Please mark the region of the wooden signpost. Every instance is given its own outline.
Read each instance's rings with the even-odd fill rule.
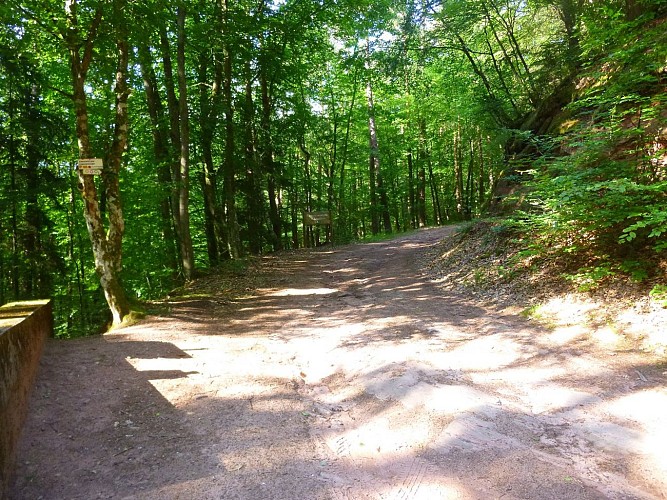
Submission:
[[[332,221],[331,212],[327,211],[321,211],[307,212],[303,211],[304,237],[304,244],[307,248],[313,244],[319,247],[319,230],[321,226],[326,226],[325,230],[326,240],[328,242],[332,242],[332,233],[331,235]],[[314,233],[313,231],[313,227],[318,230]]]
[[[310,226],[331,225],[331,215],[329,211],[316,211],[314,212],[304,212],[304,224]]]
[[[100,158],[92,158],[88,159],[78,159],[78,168],[81,173],[85,175],[101,175],[103,167],[103,160]]]

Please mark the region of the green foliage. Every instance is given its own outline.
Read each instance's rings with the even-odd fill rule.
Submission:
[[[526,238],[516,259],[530,259],[551,251],[572,259],[587,252],[609,255],[610,264],[589,264],[571,275],[578,286],[591,287],[616,271],[642,281],[651,273],[640,257],[645,249],[667,249],[665,141],[653,140],[665,127],[664,65],[667,58],[663,2],[636,2],[641,12],[629,12],[630,1],[593,2],[454,0],[429,11],[419,2],[340,2],[326,6],[295,0],[264,4],[262,10],[249,3],[204,3],[185,0],[185,72],[190,133],[190,223],[197,268],[219,266],[243,273],[245,262],[234,255],[323,243],[325,236],[303,228],[303,211],[331,210],[336,243],[385,239],[384,231],[405,231],[428,225],[470,220],[488,210],[497,182],[518,182],[523,188],[509,195],[523,211],[490,230],[488,239]],[[12,0],[0,4],[0,162],[8,167],[0,170],[0,301],[39,293],[56,297],[57,335],[68,336],[99,332],[108,320],[95,271],[73,164],[77,150],[72,102],[66,92],[71,83],[63,4],[51,1],[28,4]],[[86,86],[93,151],[103,158],[112,147],[116,34],[128,30],[130,46],[130,142],[120,175],[124,215],[123,282],[131,298],[154,299],[184,283],[178,259],[178,123],[183,118],[172,108],[179,91],[167,92],[177,72],[166,69],[166,55],[176,62],[176,22],[173,9],[162,2],[129,2],[121,20],[110,2],[78,1],[81,32],[67,35],[84,37],[98,6],[104,10]],[[547,132],[561,101],[553,99],[578,71],[577,90],[557,137]],[[377,130],[379,167],[373,180],[369,171],[369,116],[373,114]],[[516,261],[493,270],[502,278],[511,278]],[[104,212],[104,181],[95,180]],[[373,224],[380,217],[384,226],[380,232]],[[240,249],[231,239],[238,229]],[[477,230],[469,224],[458,231]],[[149,92],[157,96],[150,107]],[[489,279],[481,272],[474,280]]]
[[[663,308],[667,308],[667,285],[657,284],[652,289],[650,292],[650,297],[652,298],[662,305]]]
[[[588,36],[582,39],[582,56],[587,57],[586,68],[580,79],[581,91],[568,110],[570,118],[563,133],[555,140],[559,147],[540,157],[530,199],[538,211],[525,214],[526,224],[543,235],[550,235],[553,246],[566,253],[608,253],[614,260],[618,269],[637,280],[646,279],[648,272],[627,262],[638,262],[638,258],[627,260],[624,255],[634,255],[649,246],[656,252],[667,248],[667,215],[665,211],[667,180],[662,163],[665,157],[664,140],[656,136],[667,124],[667,116],[664,111],[667,101],[660,85],[667,49],[664,43],[665,29],[663,20],[651,21],[651,12],[626,22],[622,5],[597,4],[589,16],[595,16],[595,22],[587,20]],[[607,265],[583,269],[570,278],[586,289],[613,271]]]
[[[615,273],[610,263],[603,263],[596,266],[589,266],[581,268],[577,273],[571,274],[565,274],[564,277],[575,285],[578,291],[585,292],[589,292],[594,290],[600,286],[604,279],[613,276]]]

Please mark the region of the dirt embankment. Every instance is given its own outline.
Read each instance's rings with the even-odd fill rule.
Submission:
[[[667,398],[665,366],[657,355],[638,351],[620,337],[601,338],[584,329],[540,326],[506,310],[483,305],[462,290],[435,283],[422,273],[424,257],[452,232],[451,227],[413,233],[387,242],[290,253],[264,258],[243,294],[217,287],[213,277],[199,283],[198,296],[167,301],[168,312],[106,336],[70,341],[51,341],[45,354],[21,448],[12,498],[213,498],[238,499],[639,498],[667,497],[667,459],[663,449],[667,438]]]

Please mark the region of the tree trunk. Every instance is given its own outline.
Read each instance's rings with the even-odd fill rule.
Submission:
[[[187,86],[185,68],[185,26],[186,8],[180,4],[177,10],[177,23],[178,27],[177,40],[177,55],[179,102],[180,134],[180,166],[178,183],[179,237],[184,280],[189,281],[193,278],[194,264],[194,258],[190,230],[189,203],[189,139],[190,133],[187,100]]]
[[[478,198],[478,205],[480,208],[480,212],[484,212],[486,209],[486,181],[485,183],[486,169],[483,145],[483,137],[481,131],[478,131],[478,142],[479,164]]]
[[[248,207],[247,216],[249,249],[251,254],[258,255],[262,250],[262,221],[264,209],[264,203],[259,181],[259,165],[257,161],[255,149],[255,132],[253,124],[254,110],[250,62],[246,62],[245,69],[245,101],[243,109],[245,153],[245,180],[246,202]]]
[[[454,133],[453,142],[454,177],[456,211],[459,219],[463,218],[464,208],[463,175],[462,164],[461,132],[460,123],[457,123],[457,127]]]
[[[379,224],[379,214],[377,190],[377,178],[379,170],[379,152],[374,110],[373,94],[370,80],[368,80],[366,87],[366,93],[368,110],[369,136],[369,177],[370,199],[371,230],[373,235],[378,234],[380,229]]]
[[[139,43],[138,52],[141,71],[152,130],[154,156],[157,166],[157,179],[162,192],[159,206],[161,219],[161,231],[166,250],[167,266],[176,273],[179,268],[174,230],[174,217],[172,213],[172,194],[173,190],[171,170],[171,157],[169,149],[169,140],[168,133],[164,128],[164,110],[158,89],[157,80],[153,68],[148,44]]]
[[[474,140],[472,137],[469,142],[470,149],[469,150],[470,156],[467,174],[465,193],[465,207],[464,211],[466,220],[471,220],[473,213],[474,189],[474,179],[473,175],[475,154],[474,149]]]
[[[19,300],[20,296],[20,275],[18,239],[18,205],[17,174],[16,170],[18,157],[14,134],[12,129],[9,138],[10,186],[11,196],[11,245],[12,249],[11,268],[11,280],[14,300]],[[15,119],[14,99],[12,95],[13,92],[10,79],[9,101],[10,99],[9,120],[11,127]]]
[[[236,194],[235,165],[235,137],[233,117],[234,111],[232,89],[232,58],[229,43],[225,42],[223,50],[223,106],[225,117],[225,152],[223,173],[226,213],[227,243],[229,255],[232,259],[238,259],[242,253],[235,199]],[[225,33],[228,28],[228,0],[223,0],[221,6],[223,14]]]
[[[171,211],[175,233],[175,242],[177,249],[179,270],[183,273],[183,246],[181,240],[181,226],[179,202],[180,168],[181,134],[179,100],[176,95],[173,66],[171,56],[171,49],[166,27],[163,21],[160,21],[160,47],[162,58],[165,90],[167,98],[167,106],[169,118],[169,135],[170,141],[169,166],[171,181],[168,186],[170,190],[170,197]]]
[[[40,117],[38,110],[39,95],[37,85],[33,84],[26,89],[24,105],[27,122],[25,126],[27,138],[25,179],[26,185],[25,194],[26,202],[25,217],[27,225],[24,245],[28,262],[27,276],[25,281],[27,297],[44,296],[51,290],[51,275],[46,268],[46,260],[42,257],[44,252],[42,238],[44,216],[39,206],[38,192],[40,180],[39,171],[39,164],[41,159],[38,134]]]
[[[260,71],[260,82],[262,101],[262,120],[261,118],[263,136],[262,137],[262,163],[263,169],[267,176],[267,184],[269,200],[269,216],[272,228],[272,234],[274,250],[282,250],[282,238],[281,219],[278,206],[277,193],[278,184],[277,183],[270,130],[271,124],[271,98],[266,73],[265,62],[263,62]]]
[[[424,227],[428,224],[426,208],[426,163],[428,160],[428,154],[426,142],[426,124],[424,118],[419,118],[419,153],[417,190],[418,216],[419,227]]]
[[[85,175],[79,170],[79,186],[84,202],[84,215],[92,246],[96,270],[107,302],[111,311],[113,324],[117,326],[130,311],[129,304],[120,281],[122,242],[124,223],[120,201],[120,194],[118,178],[122,154],[126,146],[128,133],[127,90],[128,45],[124,34],[119,27],[117,33],[118,64],[115,83],[116,107],[114,138],[109,158],[109,163],[104,170],[107,200],[109,208],[109,229],[105,231],[99,206],[97,189],[92,175]],[[98,9],[93,20],[81,55],[81,47],[74,36],[69,42],[70,61],[73,89],[73,97],[76,115],[76,130],[78,141],[80,158],[89,158],[93,157],[90,142],[85,84],[87,73],[93,54],[93,45],[102,17],[102,11]],[[65,4],[68,26],[72,32],[78,32],[77,5],[76,0],[67,0]],[[120,0],[113,3],[118,17],[123,13],[124,2]]]
[[[377,186],[380,197],[380,201],[382,216],[383,228],[385,233],[391,233],[391,229],[392,231],[387,191],[381,172],[378,169],[377,180]]]
[[[217,115],[215,111],[216,97],[220,90],[219,80],[215,75],[211,90],[211,97],[213,102],[210,102],[207,82],[208,74],[208,63],[209,55],[203,50],[200,54],[198,79],[200,111],[199,115],[200,125],[200,140],[203,162],[203,170],[200,177],[201,186],[204,200],[204,222],[209,262],[211,266],[216,266],[220,260],[220,235],[217,229],[218,214],[217,195],[217,182],[212,153],[214,131],[217,123]],[[221,71],[215,70],[216,76]]]
[[[417,216],[417,212],[415,190],[415,178],[414,171],[413,158],[412,151],[408,151],[407,156],[408,173],[409,193],[409,214],[411,226],[414,229],[418,227]]]
[[[346,129],[343,144],[343,148],[341,156],[339,188],[338,192],[337,209],[337,214],[340,228],[348,235],[348,229],[347,225],[348,221],[347,210],[347,205],[342,201],[345,199],[344,192],[346,173],[346,166],[348,151],[352,117],[358,89],[358,78],[359,68],[355,65],[352,94],[346,121]],[[342,232],[337,226],[336,235]]]

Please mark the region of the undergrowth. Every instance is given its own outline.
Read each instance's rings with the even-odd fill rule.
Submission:
[[[445,241],[438,247],[433,268],[453,286],[461,286],[478,296],[505,305],[522,300],[526,305],[562,293],[581,293],[598,296],[629,297],[648,297],[667,308],[667,259],[652,252],[636,254],[631,259],[616,247],[611,248],[591,247],[577,247],[553,233],[533,232],[524,220],[510,217],[478,220],[461,226],[455,237]]]

